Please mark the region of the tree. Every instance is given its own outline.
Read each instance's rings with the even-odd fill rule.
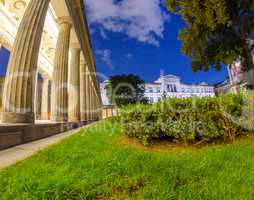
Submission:
[[[186,27],[180,31],[179,36],[183,44],[182,48],[182,52],[192,58],[191,68],[195,72],[199,70],[208,71],[210,68],[221,69],[222,64],[230,65],[238,59],[242,60],[242,70],[247,71],[253,68],[254,66],[252,58],[252,52],[253,46],[251,43],[254,38],[254,0],[175,0],[166,0],[169,10],[174,13],[181,16],[186,23]]]
[[[146,99],[144,96],[145,88],[144,84],[146,83],[140,77],[132,74],[126,75],[122,75],[111,76],[110,79],[109,83],[107,88],[109,96],[110,102],[115,104],[119,106],[130,104],[134,104],[140,102],[146,103]]]

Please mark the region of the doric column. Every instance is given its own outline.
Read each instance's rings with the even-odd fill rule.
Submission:
[[[80,68],[80,107],[81,117],[81,121],[83,121],[83,122],[88,120],[88,101],[88,89],[87,87],[89,78],[88,77],[88,67],[84,59],[81,59]]]
[[[92,121],[92,82],[91,77],[89,74],[88,89],[88,95],[89,93],[88,98],[88,120],[91,121]]]
[[[96,120],[100,119],[99,118],[99,112],[98,99],[97,94],[96,96],[95,106],[96,110],[95,115]]]
[[[92,117],[94,121],[96,118],[96,99],[94,86],[92,86]]]
[[[42,90],[41,107],[41,120],[47,120],[50,118],[48,117],[49,111],[49,86],[50,86],[49,84],[50,80],[49,82],[49,77],[46,75],[43,76],[42,86]]]
[[[100,117],[100,111],[99,98],[97,96],[97,118],[99,121]]]
[[[108,118],[108,110],[109,109],[105,108],[105,118]]]
[[[114,112],[112,111],[114,111],[114,107],[111,107],[111,116],[113,117],[114,116]]]
[[[35,82],[38,57],[43,29],[44,24],[47,11],[49,4],[49,0],[32,0],[28,5],[20,24],[13,47],[6,75],[3,94],[3,104],[2,123],[34,123],[35,118],[34,109]]]
[[[92,92],[93,90],[92,95],[92,97],[93,101],[92,99],[93,105],[92,103],[93,113],[92,111],[93,116],[93,120],[96,120],[96,114],[97,110],[96,105],[96,97],[95,88],[93,84],[92,88]]]
[[[92,84],[92,83],[90,79],[90,75],[89,78],[89,83],[88,87],[89,91],[88,89],[89,94],[88,99],[88,118],[90,122],[92,119],[92,86],[91,88]]]
[[[94,113],[93,111],[94,115],[93,113],[94,116],[94,120],[97,120],[97,101],[96,103],[97,99],[96,97],[95,88],[93,93],[94,95],[93,94],[94,98]]]
[[[87,68],[87,75],[85,80],[86,82],[86,86],[85,84],[86,88],[85,91],[86,95],[85,100],[86,98],[86,115],[85,113],[87,121],[90,121],[90,83],[91,85],[90,80],[89,71]]]
[[[92,83],[91,81],[90,88],[90,120],[94,121],[93,120],[93,94]]]
[[[71,21],[68,17],[64,17],[59,19],[59,33],[56,48],[52,81],[52,92],[51,109],[52,113],[51,116],[51,121],[56,122],[61,122],[68,121],[68,67],[68,63],[69,43],[70,39]]]
[[[38,78],[39,73],[38,75],[38,69],[35,76],[35,84],[34,82],[35,86],[34,99],[34,106],[35,120],[38,120],[39,119],[40,107],[41,106],[39,102],[40,102],[41,98],[40,94],[41,90],[39,76]]]
[[[96,95],[94,90],[94,120],[97,120],[97,110],[96,99]]]
[[[98,97],[98,119],[99,121],[102,117],[102,109],[100,104],[100,100]],[[100,94],[99,93],[99,95],[100,95]]]
[[[69,117],[69,121],[73,122],[77,122],[80,121],[80,54],[81,50],[79,45],[77,44],[72,44],[71,49],[71,55],[70,72],[68,88],[69,89],[68,96],[68,101]]]

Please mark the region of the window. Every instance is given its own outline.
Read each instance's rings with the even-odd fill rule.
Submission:
[[[169,84],[168,86],[167,84],[167,91],[170,92],[176,92],[176,87],[173,85]]]
[[[177,89],[175,84],[174,87],[174,92],[177,92]]]
[[[170,85],[167,85],[167,91],[170,92]]]
[[[149,93],[153,93],[153,88],[152,87],[148,87],[147,89]]]

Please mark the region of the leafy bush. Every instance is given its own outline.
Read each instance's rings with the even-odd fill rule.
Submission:
[[[167,99],[161,102],[151,105],[145,105],[139,104],[135,106],[129,105],[121,110],[121,119],[123,132],[129,136],[139,138],[144,144],[148,144],[152,139],[159,138],[167,138],[173,140],[183,141],[186,143],[192,143],[202,141],[212,142],[210,141],[232,139],[241,134],[249,133],[253,130],[254,120],[253,104],[254,94],[242,94],[240,95],[229,94],[216,97],[197,98],[177,99]]]

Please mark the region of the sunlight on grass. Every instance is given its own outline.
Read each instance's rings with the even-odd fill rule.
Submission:
[[[119,122],[112,120],[99,122],[88,129],[85,129],[63,141],[60,144],[52,146],[38,153],[30,158],[0,172],[0,199],[120,199],[222,199],[252,199],[254,192],[254,149],[248,139],[239,141],[234,144],[224,146],[220,145],[202,149],[194,153],[188,150],[175,154],[169,151],[153,152],[142,149],[136,149],[131,145],[118,143],[120,136],[121,128]]]

